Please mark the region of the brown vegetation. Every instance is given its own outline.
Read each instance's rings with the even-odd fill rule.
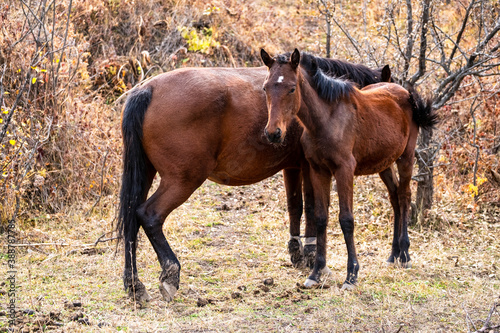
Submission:
[[[499,138],[500,109],[498,76],[464,77],[455,95],[438,110],[442,121],[434,133],[434,206],[425,215],[425,221],[410,230],[412,256],[416,257],[415,269],[403,271],[384,268],[380,265],[389,252],[390,210],[383,189],[376,178],[361,178],[356,181],[355,214],[358,246],[364,273],[359,290],[348,295],[337,290],[345,268],[345,248],[336,223],[331,221],[327,264],[336,272],[328,290],[303,290],[294,286],[307,275],[287,266],[284,192],[280,175],[242,190],[207,183],[166,222],[166,231],[183,265],[181,293],[171,305],[159,301],[159,292],[153,295],[156,300],[146,309],[135,308],[120,288],[122,256],[114,256],[114,246],[110,241],[91,246],[103,233],[112,232],[121,170],[120,96],[142,80],[176,68],[188,66],[261,66],[258,52],[262,46],[273,53],[298,49],[321,55],[325,52],[324,10],[318,1],[194,1],[190,0],[78,1],[61,2],[8,2],[0,4],[0,145],[0,230],[5,231],[10,221],[15,223],[18,243],[45,243],[38,246],[17,247],[18,310],[32,309],[35,314],[20,316],[19,328],[35,330],[44,327],[65,330],[105,329],[211,331],[346,331],[463,331],[480,330],[499,296],[498,271],[499,207],[500,195]],[[373,66],[388,63],[396,76],[410,78],[418,71],[418,35],[410,62],[404,62],[405,43],[385,38],[407,28],[405,2],[374,0],[359,5],[339,0],[332,12],[331,56]],[[477,3],[455,54],[468,54],[474,50],[480,32],[496,23],[499,9],[498,0]],[[445,52],[451,53],[460,27],[454,17],[465,14],[471,1],[436,1],[433,14],[441,29],[452,38],[443,42]],[[156,256],[143,235],[139,263],[147,288],[157,290]],[[446,73],[429,51],[427,73],[416,82],[420,90],[432,92]],[[6,326],[7,287],[0,281],[0,330]],[[482,10],[489,10],[491,22],[475,25]],[[484,52],[498,52],[498,35]],[[452,71],[466,64],[458,55],[452,64]],[[491,326],[500,324],[498,312],[492,311]],[[332,221],[336,221],[335,196],[332,192]],[[262,280],[273,276],[275,285],[263,286]],[[65,302],[82,302],[84,307],[65,306]],[[413,16],[421,17],[421,7],[415,5]],[[498,75],[498,65],[485,73]],[[7,246],[0,251],[6,257]]]

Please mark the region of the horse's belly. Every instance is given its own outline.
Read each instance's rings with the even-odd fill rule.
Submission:
[[[381,145],[376,149],[372,149],[370,152],[367,148],[367,154],[359,154],[356,158],[357,163],[355,171],[355,175],[367,175],[372,174],[379,173],[388,168],[403,154],[406,144],[406,139],[404,142],[400,142],[396,145]]]
[[[300,167],[299,158],[292,158],[295,154],[287,151],[276,154],[272,154],[268,148],[262,151],[254,150],[245,150],[245,154],[234,153],[226,158],[218,158],[216,167],[211,173],[208,178],[213,181],[221,184],[237,186],[242,185],[247,185],[255,183],[270,177],[285,168]]]

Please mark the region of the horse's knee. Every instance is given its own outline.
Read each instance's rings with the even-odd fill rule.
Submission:
[[[306,217],[309,216],[314,216],[314,205],[312,204],[310,204],[306,202],[304,212],[305,210]]]
[[[156,228],[160,228],[160,231],[163,224],[163,220],[157,216],[156,215],[156,214],[150,212],[146,209],[146,205],[143,204],[138,208],[136,213],[141,225],[146,232],[154,230]]]
[[[136,212],[136,215],[139,220],[141,224],[142,225],[144,226],[146,220],[147,222],[148,218],[148,217],[145,206],[144,204],[140,206],[139,207]]]
[[[341,226],[342,231],[344,235],[348,234],[352,234],[354,231],[354,219],[352,215],[348,215],[340,217],[339,221]]]
[[[317,217],[316,219],[316,223],[317,231],[318,233],[322,233],[326,232],[326,230],[328,222],[328,218],[326,217]]]

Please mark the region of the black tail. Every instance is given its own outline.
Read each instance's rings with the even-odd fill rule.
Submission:
[[[429,97],[425,98],[419,95],[417,91],[411,86],[408,90],[410,94],[410,103],[412,107],[413,113],[413,119],[417,125],[421,128],[426,129],[430,129],[434,127],[438,122],[438,118],[436,113],[432,106],[433,99]]]
[[[123,112],[122,121],[123,151],[123,168],[122,181],[117,228],[119,235],[127,244],[136,244],[138,230],[140,226],[136,214],[137,209],[144,201],[148,191],[147,184],[147,175],[146,168],[148,161],[143,148],[142,143],[143,132],[142,127],[145,113],[150,103],[152,95],[152,88],[144,88],[133,91],[128,98]]]

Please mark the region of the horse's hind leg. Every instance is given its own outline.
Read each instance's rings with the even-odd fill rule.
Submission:
[[[390,201],[393,208],[394,214],[394,231],[392,244],[392,248],[390,256],[386,262],[390,264],[394,264],[400,254],[400,247],[399,242],[401,226],[401,216],[398,195],[398,180],[394,170],[392,166],[378,174],[388,189]]]
[[[309,174],[309,165],[303,165],[302,170],[296,169],[285,169],[283,173],[284,175],[285,185],[289,215],[290,225],[290,239],[288,243],[288,249],[293,266],[299,268],[313,268],[316,254],[316,226],[314,218],[314,196]],[[306,222],[305,231],[305,243],[303,246],[300,235],[300,223],[304,205],[302,193],[304,193],[305,205],[305,218]]]
[[[139,230],[139,226],[137,229],[130,231],[134,233],[132,239],[136,240],[132,242],[124,242],[125,254],[125,265],[123,279],[125,290],[128,291],[129,297],[139,302],[149,301],[151,298],[147,292],[145,287],[138,277],[136,261],[137,239],[137,234]],[[153,166],[148,163],[146,171],[147,175],[146,179],[147,181],[145,197],[141,200],[144,202],[147,196],[147,190],[151,187],[156,171]]]
[[[165,300],[170,302],[179,288],[180,263],[169,245],[162,230],[163,224],[169,213],[186,201],[193,192],[202,184],[206,177],[199,174],[196,176],[190,177],[174,176],[170,175],[162,177],[159,187],[155,193],[142,205],[138,208],[138,215],[141,220],[141,224],[153,247],[158,257],[162,270],[160,277],[160,290]]]
[[[304,259],[306,267],[313,269],[315,260],[317,247],[317,232],[316,223],[314,215],[314,207],[315,203],[314,198],[314,190],[311,182],[310,175],[310,167],[308,163],[304,163],[302,168],[303,180],[303,187],[305,210],[305,220],[306,224],[305,231],[304,254]]]
[[[411,199],[411,194],[410,183],[412,174],[414,157],[414,149],[407,149],[403,155],[397,161],[400,183],[398,187],[398,196],[401,218],[401,227],[398,240],[400,251],[399,256],[399,260],[402,267],[407,268],[411,267],[409,251],[410,242],[408,235],[408,226],[409,214]]]
[[[300,169],[284,169],[283,171],[285,187],[286,192],[290,226],[290,239],[288,243],[288,249],[293,266],[297,268],[304,268],[303,246],[300,237],[300,223],[303,210],[302,186],[302,178]]]

